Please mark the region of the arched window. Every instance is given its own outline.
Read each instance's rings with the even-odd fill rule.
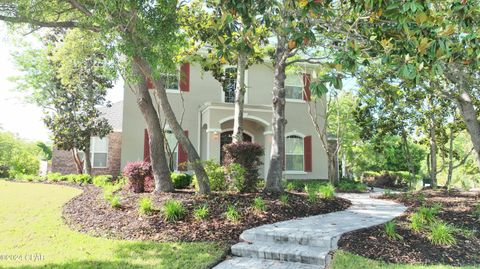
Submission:
[[[304,139],[301,137],[295,135],[291,135],[286,137],[285,160],[286,171],[304,171]]]

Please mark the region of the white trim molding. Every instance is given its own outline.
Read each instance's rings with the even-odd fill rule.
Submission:
[[[222,131],[222,129],[216,128],[210,128],[206,130],[207,133],[211,133],[216,132],[221,133]]]
[[[261,123],[265,126],[270,126],[270,123],[265,120],[261,118],[256,116],[252,116],[247,114],[248,115],[244,115],[244,119],[248,119],[260,122]],[[234,119],[234,116],[230,116],[219,120],[219,124],[222,124],[226,122]]]
[[[284,174],[293,175],[304,175],[308,174],[308,172],[302,171],[283,171]]]
[[[292,131],[291,131],[285,134],[285,137],[292,136],[292,135],[302,137],[300,138],[304,138],[307,136],[295,130]]]

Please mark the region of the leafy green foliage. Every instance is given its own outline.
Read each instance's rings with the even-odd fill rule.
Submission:
[[[246,171],[244,167],[241,165],[237,163],[231,163],[227,165],[226,164],[225,169],[226,176],[229,180],[228,184],[230,190],[241,191],[245,189],[245,175]],[[255,188],[258,188],[257,184],[256,184]]]
[[[365,184],[358,182],[346,180],[341,180],[338,185],[337,188],[338,190],[346,192],[351,191],[355,191],[362,192],[366,191],[367,187]]]
[[[432,222],[429,228],[429,232],[428,237],[431,242],[436,245],[453,245],[457,242],[456,241],[454,234],[455,229],[452,226],[445,223],[441,221],[434,221],[436,222]]]
[[[425,219],[423,217],[419,212],[416,212],[412,214],[410,218],[411,223],[410,226],[413,231],[418,232],[419,232],[425,228],[427,224]]]
[[[252,208],[257,211],[262,212],[266,210],[266,205],[264,200],[260,197],[256,197],[253,202]]]
[[[173,182],[175,190],[176,189],[184,189],[188,187],[192,182],[192,176],[188,174],[184,173],[180,173],[174,172],[172,173],[171,174],[171,178]]]
[[[121,206],[120,197],[118,196],[113,196],[109,201],[111,207],[114,208],[120,208]]]
[[[331,199],[334,197],[335,193],[335,187],[331,184],[330,183],[326,185],[321,185],[318,190],[319,193],[321,198],[326,199]]]
[[[225,213],[226,219],[232,222],[238,222],[241,216],[239,212],[237,210],[235,206],[230,204],[230,205],[227,206],[227,209]]]
[[[93,177],[92,182],[95,185],[99,187],[101,187],[113,184],[112,179],[113,181],[113,177],[110,175],[98,175]]]
[[[150,215],[152,214],[154,210],[153,207],[153,203],[151,199],[147,197],[143,197],[139,202],[139,212],[142,214],[146,215]]]
[[[166,201],[165,202],[162,207],[162,212],[166,220],[171,221],[175,221],[180,220],[185,217],[186,211],[182,203],[179,201],[171,199]],[[208,214],[208,209],[207,212]]]
[[[40,163],[39,159],[41,151],[34,143],[30,143],[23,140],[8,132],[4,132],[0,131],[0,166],[2,166],[0,177],[10,177],[14,178],[17,174],[27,175],[33,175],[38,173]]]
[[[209,178],[210,182],[210,187],[212,191],[223,191],[228,189],[228,187],[227,183],[225,179],[225,175],[224,168],[213,160],[209,160],[204,163],[205,170]]]
[[[209,208],[207,204],[205,204],[203,205],[198,207],[194,209],[194,210],[193,214],[196,220],[202,220],[206,218],[208,216],[209,212]]]
[[[260,144],[256,143],[248,142],[238,142],[224,145],[223,149],[225,153],[224,162],[227,167],[226,171],[230,171],[229,166],[231,164],[238,164],[236,169],[237,173],[241,170],[242,174],[240,178],[244,177],[243,178],[243,185],[239,190],[243,192],[250,192],[255,191],[256,184],[259,176],[258,171],[259,167],[262,163],[261,158],[264,154],[263,148]],[[239,164],[244,170],[239,169],[238,166]],[[237,184],[241,182],[237,182]]]
[[[403,238],[396,230],[396,225],[395,221],[389,221],[384,224],[384,226],[385,234],[390,238],[396,240],[402,240]]]

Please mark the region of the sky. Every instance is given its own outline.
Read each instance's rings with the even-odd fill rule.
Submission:
[[[42,109],[33,104],[28,103],[23,100],[26,94],[16,91],[16,86],[14,82],[9,81],[10,77],[22,75],[16,67],[13,59],[11,55],[15,50],[12,38],[9,34],[5,24],[0,21],[0,128],[4,131],[8,131],[13,133],[24,139],[32,141],[49,141],[49,134],[48,130],[44,125],[42,119],[43,114]],[[107,99],[113,102],[119,101],[123,99],[123,81],[118,81],[113,88],[108,91]],[[21,37],[26,41],[36,43],[35,39],[30,36]]]

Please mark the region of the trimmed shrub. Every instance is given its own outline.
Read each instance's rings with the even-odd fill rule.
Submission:
[[[153,212],[153,204],[151,199],[147,197],[143,197],[139,202],[139,212],[142,214],[147,215],[151,215]]]
[[[92,182],[93,184],[99,187],[102,187],[108,185],[112,185],[113,183],[113,177],[110,175],[99,175],[93,177]]]
[[[162,208],[163,213],[166,220],[171,221],[176,221],[181,219],[185,216],[186,212],[185,208],[184,207],[180,201],[174,200],[166,200]]]
[[[229,164],[234,163],[240,164],[245,170],[243,187],[239,190],[242,192],[251,192],[255,191],[259,173],[258,172],[259,167],[262,163],[261,158],[264,154],[264,150],[258,143],[244,142],[238,142],[224,145],[222,150],[225,152],[224,165],[228,166]]]
[[[90,175],[86,174],[68,174],[70,175],[65,175],[61,177],[60,178],[61,181],[67,181],[77,183],[88,184],[92,183],[92,178]]]
[[[180,173],[174,172],[172,174],[171,172],[171,177],[175,189],[184,189],[188,187],[192,182],[192,176],[188,174],[184,173]]]
[[[9,169],[10,169],[8,165],[2,165],[4,164],[0,165],[0,178],[8,178],[9,176]]]
[[[212,160],[209,160],[204,162],[204,168],[209,178],[210,188],[213,191],[223,191],[227,190],[228,186],[227,181],[226,183],[225,177],[224,168]],[[194,174],[193,178],[192,183],[197,192],[198,192],[198,185],[196,176]]]
[[[124,176],[127,177],[128,181],[127,188],[131,190],[136,193],[140,193],[145,191],[145,182],[148,177],[152,182],[152,170],[150,162],[138,161],[135,162],[131,162],[127,163],[123,171]]]
[[[234,163],[230,163],[224,167],[226,175],[226,177],[228,180],[228,186],[230,190],[240,191],[244,188],[245,184],[245,175],[246,171],[240,164]]]
[[[195,209],[194,210],[194,216],[196,220],[201,220],[205,219],[208,215],[209,213],[209,209],[207,204],[203,204],[205,205],[200,206]]]

